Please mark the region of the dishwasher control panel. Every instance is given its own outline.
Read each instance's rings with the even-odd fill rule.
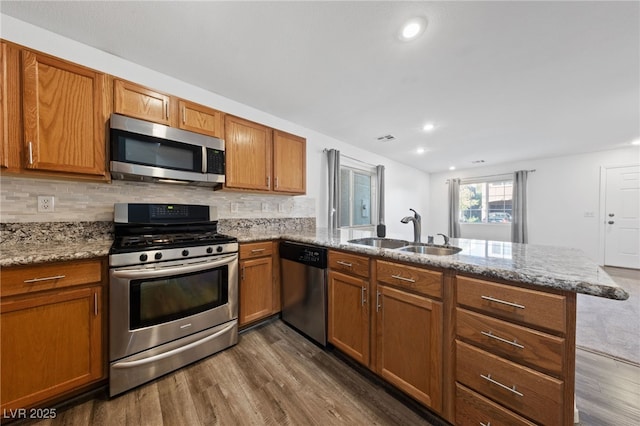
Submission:
[[[314,267],[323,269],[327,267],[327,250],[326,248],[293,242],[286,241],[281,243],[280,248],[280,255],[281,259],[291,260],[292,261],[305,264]]]

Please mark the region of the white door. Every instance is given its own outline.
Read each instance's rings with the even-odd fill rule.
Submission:
[[[606,169],[605,214],[605,265],[640,269],[640,166],[626,166]]]

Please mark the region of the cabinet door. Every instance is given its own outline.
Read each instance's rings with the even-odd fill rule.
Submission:
[[[171,125],[170,112],[171,96],[122,80],[114,80],[114,112],[131,117],[150,121],[169,126]]]
[[[2,301],[0,314],[2,329],[1,338],[0,361],[3,367],[1,379],[1,402],[2,410],[30,407],[37,403],[103,378],[101,320],[101,286],[78,289],[10,301]]]
[[[226,182],[225,186],[229,188],[269,191],[272,187],[271,178],[272,150],[272,129],[265,126],[235,117],[226,116],[225,121]]]
[[[337,348],[357,361],[368,366],[370,358],[370,353],[368,295],[368,281],[338,272],[330,270],[329,274],[328,299],[328,340]]]
[[[274,152],[273,157],[274,173],[274,191],[301,194],[306,194],[306,139],[280,131],[274,129]]]
[[[107,75],[54,58],[25,50],[22,54],[23,74],[23,117],[26,165],[28,169],[95,175],[104,175],[106,167],[105,159],[107,114],[105,89],[107,85]]]
[[[177,125],[181,129],[203,134],[223,139],[224,137],[224,114],[219,111],[197,104],[184,100],[179,100],[178,103],[180,117]]]
[[[268,316],[273,313],[273,292],[272,269],[272,257],[264,257],[262,258],[247,260],[240,263],[239,313],[239,325],[243,325]]]
[[[377,294],[378,311],[376,316],[377,372],[385,379],[425,405],[439,412],[442,406],[442,304],[428,298],[382,285],[378,285]]]

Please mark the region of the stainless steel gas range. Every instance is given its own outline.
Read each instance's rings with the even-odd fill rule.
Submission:
[[[238,342],[238,246],[236,238],[217,233],[217,214],[213,206],[174,204],[116,204],[114,213],[115,225],[115,239],[109,255],[110,300],[110,360],[109,393],[113,396],[231,346]]]

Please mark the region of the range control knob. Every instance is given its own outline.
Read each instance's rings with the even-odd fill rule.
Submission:
[[[156,260],[160,260],[162,257],[162,253],[160,252],[156,252],[154,256],[154,257]]]
[[[143,262],[148,260],[148,255],[146,254],[141,254],[139,257],[140,261],[142,261]]]
[[[216,249],[217,252],[220,253],[223,251],[223,247],[222,246],[218,246]]]
[[[187,250],[183,250],[182,253],[183,257],[184,255],[185,257],[189,255],[189,251]]]
[[[212,247],[208,247],[206,250],[207,253],[209,254],[213,253],[213,249]]]

